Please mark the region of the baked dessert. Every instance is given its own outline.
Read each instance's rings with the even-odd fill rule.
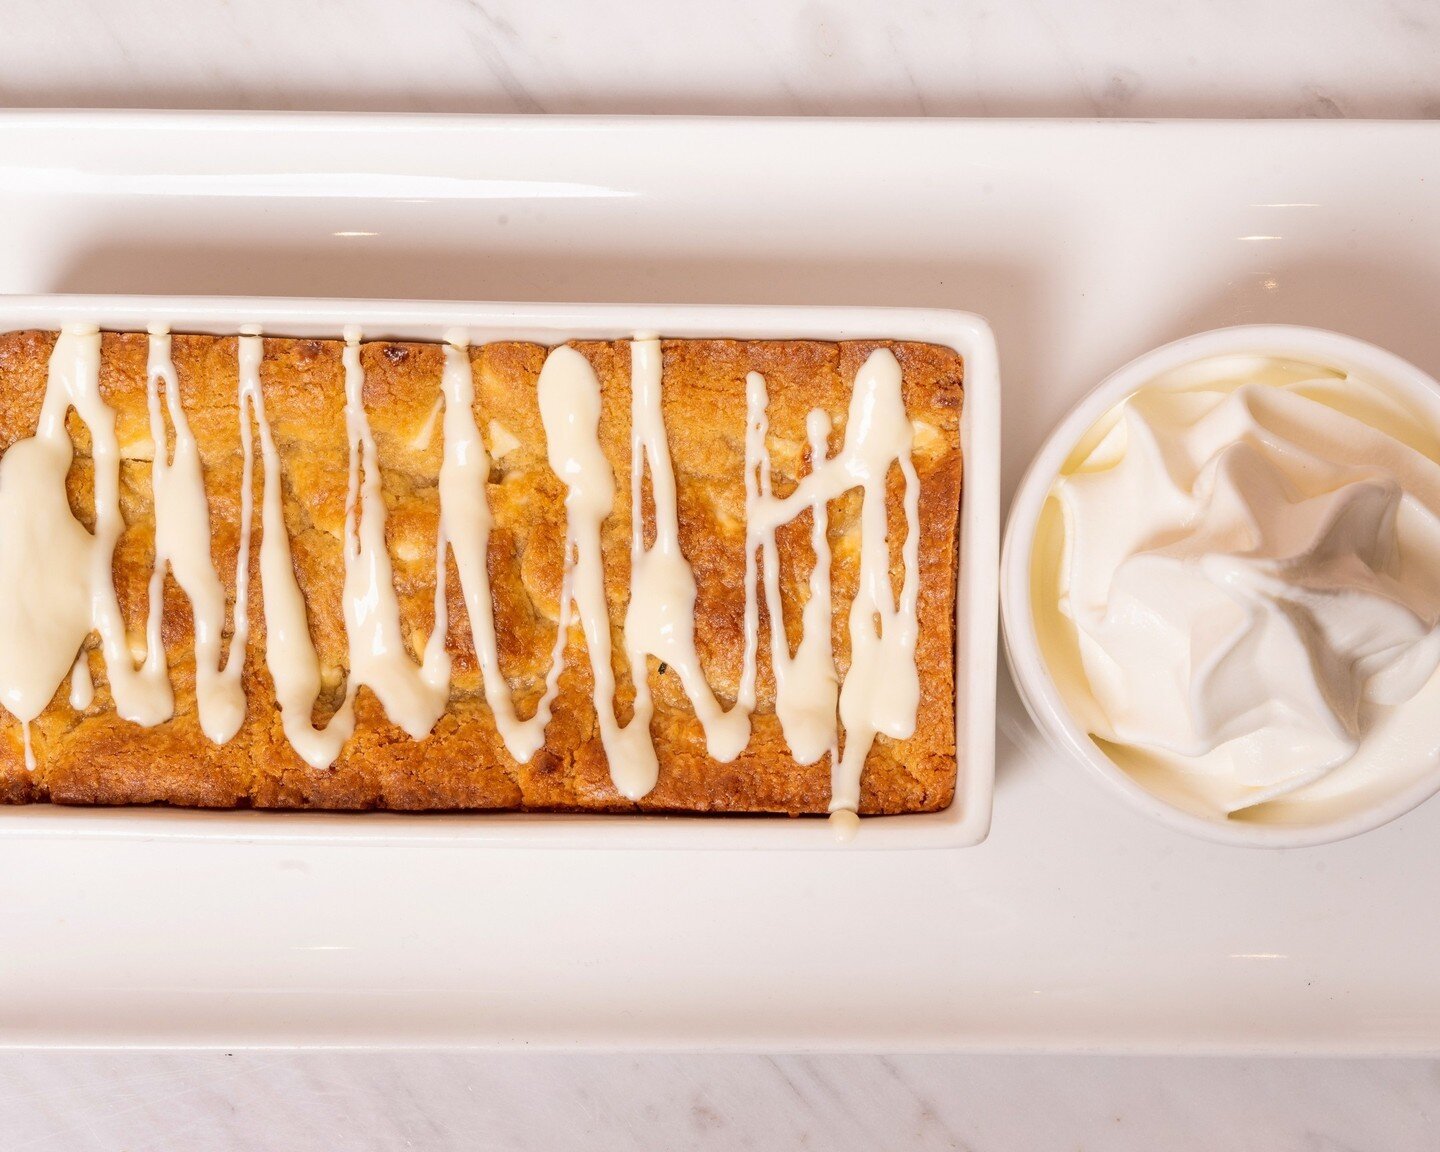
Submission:
[[[502,809],[792,813],[933,811],[951,803],[956,781],[953,673],[963,363],[954,351],[918,343],[636,339],[563,345],[370,342],[128,333],[75,329],[0,334],[0,801],[278,808],[435,810]]]

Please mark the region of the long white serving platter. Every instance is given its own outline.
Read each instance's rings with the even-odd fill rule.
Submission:
[[[1186,839],[1126,811],[1038,741],[1002,673],[994,825],[988,841],[965,851],[867,852],[560,850],[402,837],[397,841],[75,835],[73,823],[0,837],[0,1044],[421,1044],[708,1048],[929,1048],[1440,1052],[1440,926],[1430,910],[1440,882],[1440,802],[1352,842],[1292,852],[1237,850]],[[1166,339],[1243,319],[1337,327],[1440,371],[1440,125],[1337,123],[1079,123],[484,119],[42,114],[0,116],[0,291],[568,301],[683,300],[702,304],[898,306],[978,312],[994,325],[1005,376],[1004,480],[1012,484],[1048,426],[1107,370]]]

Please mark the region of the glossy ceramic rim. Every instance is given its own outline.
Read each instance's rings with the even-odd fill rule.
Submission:
[[[1073,407],[1048,435],[1020,481],[1008,514],[1001,563],[1001,614],[1005,651],[1018,693],[1033,721],[1054,748],[1088,768],[1090,773],[1135,810],[1178,831],[1223,844],[1248,847],[1291,848],[1335,842],[1378,828],[1409,812],[1440,790],[1440,767],[1382,800],[1356,809],[1344,816],[1308,825],[1266,825],[1206,817],[1182,809],[1146,789],[1102,751],[1075,720],[1053,680],[1039,644],[1031,607],[1030,568],[1038,520],[1056,476],[1080,440],[1102,416],[1145,384],[1170,371],[1209,357],[1228,355],[1266,355],[1312,361],[1364,373],[1440,414],[1440,383],[1409,362],[1370,343],[1329,330],[1292,325],[1266,324],[1221,328],[1186,337],[1144,354],[1112,373]]]

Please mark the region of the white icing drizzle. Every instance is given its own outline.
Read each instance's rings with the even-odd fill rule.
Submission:
[[[95,529],[88,557],[88,578],[92,628],[100,635],[112,696],[121,717],[149,727],[173,716],[173,699],[161,637],[160,580],[154,573],[150,581],[145,653],[142,665],[136,668],[113,580],[113,554],[124,527],[119,504],[120,449],[115,429],[117,415],[102,399],[99,388],[100,336],[96,328],[88,326],[63,329],[55,349],[37,438],[59,438],[69,442],[64,423],[67,410],[73,406],[90,431],[94,489]]]
[[[567,535],[558,625],[544,692],[533,715],[524,721],[517,718],[512,693],[499,668],[493,604],[487,561],[489,537],[494,520],[485,493],[491,465],[473,413],[474,385],[464,337],[457,333],[448,336],[442,381],[445,450],[440,473],[441,535],[454,557],[488,704],[508,753],[520,763],[528,762],[543,745],[544,731],[549,722],[563,664],[572,588],[571,543]]]
[[[919,483],[911,456],[914,432],[903,403],[901,367],[891,352],[881,348],[871,354],[856,377],[848,412],[844,447],[827,460],[815,449],[824,426],[817,419],[809,424],[813,467],[786,499],[775,499],[764,487],[748,501],[748,539],[762,543],[770,570],[775,530],[808,507],[814,509],[818,528],[826,502],[857,486],[862,488],[860,582],[849,614],[850,668],[839,691],[839,711],[844,730],[844,754],[832,763],[832,812],[857,808],[863,765],[877,733],[901,740],[913,735],[919,703],[919,680],[915,657],[918,589]],[[891,585],[886,487],[890,467],[898,463],[905,483],[903,504],[907,531],[902,550],[904,573],[898,604]],[[785,668],[787,686],[793,684],[791,726],[801,728],[801,714],[822,690],[823,661],[815,656],[802,663],[800,652]],[[764,446],[763,411],[765,401],[763,380],[753,373],[749,378],[751,433],[747,440],[747,468],[768,477],[768,453]],[[829,597],[822,599],[812,616],[814,622],[829,618]],[[776,603],[771,601],[772,633],[784,634]],[[779,703],[782,660],[777,665],[777,712],[785,729],[786,720]],[[812,573],[809,608],[817,603],[815,577]],[[747,660],[752,643],[747,611]],[[787,727],[785,736],[794,750],[796,739]],[[818,714],[803,720],[819,726]]]
[[[148,645],[143,665],[136,669],[113,581],[113,553],[124,526],[119,507],[120,455],[113,410],[102,399],[99,388],[100,336],[96,327],[71,325],[61,331],[50,360],[47,387],[35,436],[15,442],[0,461],[0,672],[0,702],[22,723],[27,767],[35,767],[28,726],[48,704],[75,663],[80,646],[91,631],[98,631],[117,714],[148,727],[171,717],[173,699],[159,637],[158,591],[152,578]],[[95,525],[93,535],[73,516],[65,482],[73,459],[73,446],[64,420],[72,407],[91,431]]]
[[[416,740],[427,735],[443,712],[449,696],[450,661],[444,646],[447,623],[444,587],[444,530],[442,525],[436,563],[435,624],[418,668],[405,649],[385,535],[385,511],[376,447],[364,410],[358,330],[347,330],[344,354],[347,435],[350,449],[349,487],[344,534],[345,577],[343,599],[350,667],[344,700],[323,728],[314,727],[313,711],[323,685],[321,665],[310,634],[304,598],[297,581],[283,511],[279,457],[265,412],[259,377],[264,345],[259,334],[247,333],[239,338],[241,418],[247,404],[259,431],[265,481],[262,507],[261,582],[267,633],[266,657],[288,741],[305,762],[316,769],[331,766],[355,729],[355,696],[362,684],[374,691],[388,717]]]
[[[832,757],[832,811],[852,812],[858,807],[860,772],[877,733],[903,740],[913,733],[920,694],[914,652],[917,634],[919,482],[910,456],[914,433],[903,403],[900,366],[888,349],[874,352],[857,375],[842,452],[827,459],[829,418],[818,409],[806,419],[813,468],[787,499],[776,499],[770,491],[765,384],[757,372],[747,376],[747,532],[745,652],[739,698],[729,711],[722,711],[700,669],[694,641],[695,578],[679,549],[675,481],[662,419],[659,342],[647,339],[632,342],[632,476],[631,592],[623,639],[636,685],[634,716],[624,727],[615,720],[610,631],[599,545],[600,526],[613,509],[615,480],[598,440],[600,385],[589,362],[571,348],[556,348],[547,358],[538,386],[550,465],[568,486],[566,568],[589,651],[601,737],[616,786],[627,798],[638,799],[653,787],[658,771],[649,725],[654,712],[645,659],[652,655],[675,668],[703,723],[711,757],[730,760],[748,743],[758,644],[755,552],[762,552],[776,686],[776,711],[787,742],[801,763],[813,763],[829,750]],[[831,607],[827,503],[855,486],[862,487],[860,585],[850,613],[851,669],[843,687],[838,685],[830,636]],[[792,657],[784,632],[775,531],[809,507],[813,514],[812,544],[816,554],[800,643]],[[898,603],[891,587],[886,486],[890,467],[899,464],[905,483],[904,577]],[[642,474],[648,469],[655,512],[655,544],[645,549],[641,519]],[[837,756],[836,704],[845,729],[844,756]],[[837,835],[851,830],[842,816]]]
[[[624,626],[625,649],[635,683],[634,725],[648,732],[654,709],[646,658],[651,655],[675,671],[701,722],[710,756],[725,763],[736,758],[749,741],[752,700],[722,709],[707,681],[696,650],[695,630],[696,585],[693,572],[680,549],[676,483],[663,418],[661,398],[662,356],[658,338],[631,342],[631,588]],[[649,469],[655,526],[654,545],[645,548],[642,509],[642,477]]]
[[[154,454],[152,472],[155,524],[155,570],[152,578],[149,650],[164,652],[159,633],[163,605],[159,595],[166,566],[191,603],[194,622],[197,708],[201,727],[209,739],[222,745],[234,736],[243,721],[246,707],[241,677],[245,638],[237,628],[222,666],[222,638],[226,606],[225,593],[211,556],[211,527],[199,450],[180,401],[178,381],[171,355],[171,336],[158,325],[150,331],[147,370],[147,403]],[[166,407],[175,436],[173,458],[168,458],[166,429],[158,392],[163,381]]]
[[[83,640],[96,630],[119,715],[149,726],[174,714],[161,634],[163,578],[167,568],[194,607],[197,697],[201,728],[217,744],[233,737],[246,711],[241,674],[248,635],[248,585],[254,511],[254,437],[258,435],[264,482],[259,566],[266,619],[266,658],[287,739],[308,765],[327,768],[354,732],[356,692],[368,685],[390,718],[415,740],[429,734],[446,708],[450,687],[445,586],[447,549],[455,560],[488,702],[509,754],[524,763],[540,750],[556,699],[571,620],[583,629],[601,738],[618,792],[635,800],[652,790],[658,775],[648,663],[651,657],[673,669],[694,706],[713,759],[732,761],[748,743],[755,695],[760,591],[766,597],[779,724],[796,760],[809,765],[830,752],[836,835],[850,836],[864,762],[877,733],[903,740],[913,733],[920,691],[915,663],[919,484],[911,458],[914,430],[904,411],[899,364],[888,350],[874,352],[856,377],[842,450],[829,456],[830,418],[818,408],[806,418],[811,470],[783,500],[771,492],[766,383],[757,372],[747,376],[745,650],[737,700],[724,709],[704,675],[695,645],[695,576],[680,547],[677,486],[663,418],[661,344],[652,336],[632,341],[631,591],[621,638],[635,682],[634,716],[625,726],[616,721],[611,629],[601,548],[601,527],[614,508],[616,480],[599,442],[600,384],[590,363],[571,347],[556,347],[547,357],[536,387],[550,466],[566,487],[566,533],[559,617],[543,693],[529,719],[518,718],[511,689],[501,672],[487,556],[493,520],[486,493],[491,461],[474,414],[474,385],[464,334],[448,334],[440,400],[411,446],[424,447],[444,414],[433,628],[418,664],[406,649],[385,535],[386,518],[377,447],[365,410],[359,331],[347,329],[343,355],[350,468],[344,535],[344,611],[350,667],[343,702],[323,728],[312,722],[324,681],[285,527],[281,464],[259,383],[264,341],[253,328],[238,337],[238,393],[243,466],[233,634],[222,664],[225,595],[211,557],[209,516],[199,452],[181,403],[166,330],[151,329],[147,375],[156,540],[142,665],[136,668],[110,571],[122,523],[115,415],[99,396],[99,331],[71,326],[56,342],[38,431],[0,457],[0,702],[22,722],[27,764],[34,764],[29,728],[69,672],[71,706],[86,709],[94,696]],[[828,502],[854,487],[862,488],[860,581],[849,619],[851,667],[840,684],[832,644]],[[784,627],[776,530],[809,508],[814,563],[797,646],[792,655]],[[65,485],[74,452],[64,420],[72,406],[91,430],[96,530],[88,533],[70,511]],[[905,481],[904,577],[898,601],[892,589],[886,491],[889,469],[898,464]],[[492,419],[489,433],[497,458],[519,446],[512,433]],[[655,542],[644,545],[642,497],[647,474],[654,510]],[[175,440],[167,452],[166,414]]]
[[[82,711],[90,706],[94,698],[94,685],[90,671],[87,652],[82,648],[71,670],[71,686],[69,696],[69,702],[76,711]]]
[[[838,843],[848,843],[854,840],[859,828],[859,817],[853,809],[845,808],[840,808],[832,811],[829,817],[829,822],[834,840]]]
[[[286,737],[299,756],[315,769],[332,765],[354,728],[354,678],[349,682],[343,702],[323,729],[314,727],[312,713],[322,688],[321,665],[309,632],[305,603],[294,572],[292,553],[283,513],[281,465],[270,426],[266,418],[259,371],[263,356],[263,338],[252,329],[238,337],[239,393],[245,457],[245,498],[242,503],[242,554],[248,553],[251,524],[253,465],[250,425],[252,419],[259,435],[264,483],[261,512],[260,580],[266,632],[266,664],[271,676]]]
[[[589,362],[573,348],[559,346],[548,354],[538,382],[538,395],[550,466],[566,485],[567,537],[566,568],[573,568],[571,594],[585,637],[593,679],[593,698],[603,745],[616,789],[628,799],[640,799],[652,789],[658,777],[658,762],[648,726],[649,717],[640,714],[637,677],[637,708],[631,723],[621,727],[614,712],[615,680],[611,662],[612,644],[601,549],[601,524],[614,508],[615,476],[599,445],[598,431],[601,401],[600,384]]]
[[[421,739],[432,730],[448,703],[451,664],[444,645],[447,628],[443,526],[437,543],[434,624],[418,668],[405,648],[385,533],[386,515],[377,450],[363,403],[364,372],[361,361],[358,330],[346,329],[343,357],[346,393],[346,417],[350,454],[349,492],[345,525],[345,576],[343,602],[350,661],[349,706],[358,687],[364,684],[376,694],[388,717],[413,738]]]
[[[838,687],[831,637],[830,551],[827,537],[829,497],[822,490],[809,506],[813,515],[812,543],[816,556],[809,583],[809,597],[803,611],[801,639],[792,657],[784,624],[780,584],[780,565],[775,530],[784,520],[767,520],[776,503],[772,494],[770,458],[766,447],[768,394],[761,374],[752,371],[747,377],[747,556],[753,556],[758,545],[762,553],[764,594],[771,625],[771,659],[775,682],[775,710],[793,757],[801,764],[812,764],[829,751],[835,763],[837,748],[836,712]],[[828,414],[817,408],[806,417],[813,471],[826,461],[830,423]],[[751,653],[750,631],[758,628],[758,610],[747,604],[747,654]],[[753,581],[747,580],[747,597],[754,601]],[[745,670],[753,677],[753,662]]]

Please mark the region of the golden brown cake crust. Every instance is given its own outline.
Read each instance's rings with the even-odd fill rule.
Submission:
[[[612,786],[591,700],[591,678],[578,626],[568,637],[561,687],[542,750],[526,765],[506,752],[487,706],[453,558],[447,584],[453,683],[449,707],[428,739],[413,741],[390,722],[368,688],[357,693],[357,732],[330,771],[308,768],[285,740],[265,659],[257,516],[250,559],[250,636],[243,677],[248,707],[243,728],[223,747],[204,737],[196,718],[192,612],[174,578],[165,579],[163,634],[177,701],[174,719],[147,730],[116,717],[95,635],[87,643],[96,696],[83,711],[70,707],[68,679],[31,729],[38,767],[26,770],[19,723],[0,713],[0,802],[336,809],[456,810],[467,809],[824,813],[830,797],[830,758],[802,767],[791,758],[776,720],[763,597],[753,738],[733,763],[710,760],[698,721],[674,674],[650,661],[660,775],[652,793],[628,802]],[[920,480],[919,709],[915,734],[904,742],[878,736],[862,775],[862,813],[897,813],[943,809],[955,795],[954,620],[960,487],[961,359],[951,350],[916,342],[665,341],[663,410],[677,478],[681,547],[696,572],[696,650],[722,706],[735,700],[743,652],[745,376],[753,370],[767,378],[774,493],[784,497],[809,468],[805,415],[818,405],[833,417],[832,453],[841,445],[852,383],[874,348],[890,347],[902,365],[905,402],[917,429],[914,458]],[[489,497],[495,520],[489,554],[500,662],[522,717],[531,714],[542,691],[558,617],[564,528],[563,486],[547,465],[535,387],[547,348],[501,342],[471,349],[476,419],[493,457]],[[343,699],[347,656],[341,597],[348,470],[341,344],[333,341],[266,339],[261,375],[264,402],[283,463],[285,517],[325,687],[314,718],[322,723]],[[443,443],[437,422],[443,354],[438,345],[375,343],[363,347],[366,409],[377,442],[402,628],[415,654],[433,627],[438,486]],[[241,447],[235,339],[177,335],[172,343],[181,396],[201,453],[213,530],[212,555],[231,601],[240,535]],[[154,538],[149,465],[154,456],[145,397],[147,338],[142,334],[104,334],[101,393],[117,414],[124,530],[113,566],[126,626],[142,650]],[[619,636],[628,596],[630,524],[629,345],[577,341],[602,383],[601,445],[616,475],[616,502],[602,535],[620,721],[628,720],[634,688]],[[35,431],[54,333],[0,334],[0,451]],[[848,665],[848,606],[857,585],[859,492],[830,502],[835,648],[842,676]],[[787,632],[793,648],[813,557],[808,512],[778,533]],[[93,526],[88,432],[72,411],[68,424],[77,449],[69,496],[78,517]],[[898,467],[889,484],[892,572],[898,590],[904,520]],[[264,479],[257,466],[254,484],[258,508]]]

